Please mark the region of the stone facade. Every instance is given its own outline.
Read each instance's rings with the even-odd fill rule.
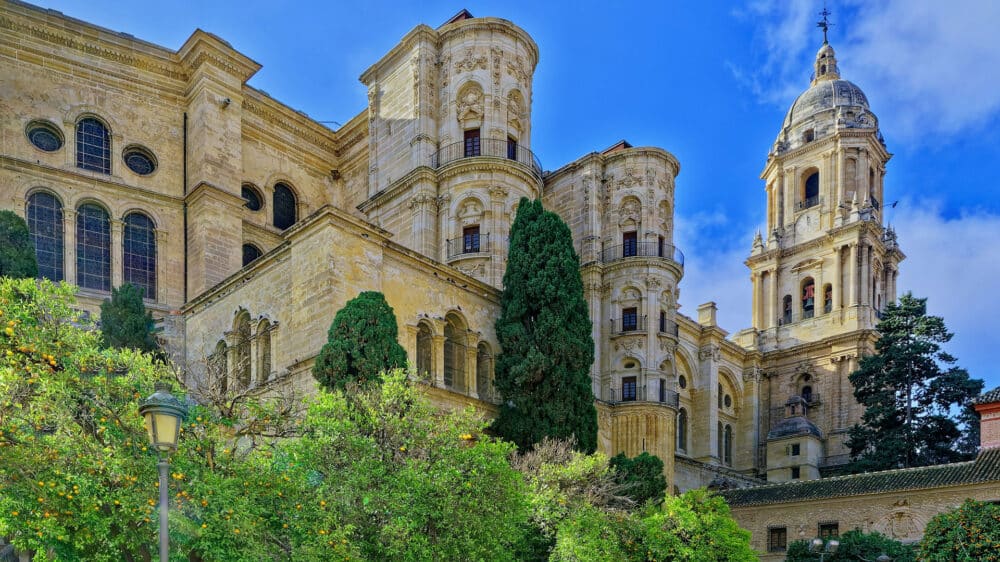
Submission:
[[[149,284],[147,304],[162,324],[165,342],[194,385],[219,371],[247,385],[288,384],[311,388],[309,369],[336,311],[362,290],[381,290],[395,311],[403,346],[441,405],[477,405],[489,416],[498,400],[492,384],[494,358],[499,351],[494,329],[511,225],[520,197],[539,198],[571,226],[597,345],[590,378],[600,417],[600,446],[607,454],[653,452],[663,458],[671,488],[684,489],[722,480],[743,484],[793,468],[788,458],[776,459],[767,437],[791,395],[808,402],[807,418],[819,431],[804,478],[844,460],[844,431],[861,416],[846,377],[862,354],[871,353],[878,311],[895,296],[895,273],[903,256],[881,219],[882,177],[889,157],[862,92],[837,76],[833,50],[824,45],[816,61],[824,72],[791,109],[762,175],[768,196],[768,235],[756,239],[749,259],[754,293],[753,327],[731,337],[716,324],[714,303],[702,305],[693,319],[677,312],[685,256],[674,244],[674,191],[680,163],[666,150],[620,143],[545,173],[531,149],[532,84],[539,48],[523,30],[505,20],[460,14],[436,29],[420,24],[359,77],[368,90],[368,107],[334,131],[246,84],[261,66],[211,34],[198,30],[176,51],[15,1],[0,5],[0,205],[27,217],[50,276],[81,284],[81,307],[94,312],[113,286],[140,279]]]

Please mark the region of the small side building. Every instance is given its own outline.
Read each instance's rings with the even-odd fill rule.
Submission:
[[[981,449],[975,460],[965,462],[860,474],[805,481],[784,482],[751,488],[733,489],[722,492],[740,526],[752,532],[752,547],[763,554],[763,561],[784,560],[788,543],[797,540],[808,540],[816,537],[831,538],[849,530],[876,531],[906,543],[919,541],[929,520],[936,515],[957,507],[968,498],[980,501],[1000,501],[1000,387],[977,398],[974,404],[980,415]]]

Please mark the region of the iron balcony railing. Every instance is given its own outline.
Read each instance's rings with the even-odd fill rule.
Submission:
[[[673,321],[669,320],[665,318],[660,318],[659,325],[659,333],[664,334],[671,335],[675,337],[679,337],[679,327],[677,323]]]
[[[799,203],[799,209],[806,209],[811,207],[816,206],[820,203],[820,199],[818,195],[809,197]]]
[[[869,198],[872,206],[875,210],[879,210],[880,208],[880,203],[878,199],[873,196]]]
[[[655,386],[641,385],[633,388],[627,387],[624,389],[610,388],[606,389],[605,401],[610,403],[637,402],[651,402],[660,403],[672,406],[676,408],[679,407],[679,393],[665,388],[661,386]]]
[[[623,259],[634,257],[657,257],[670,259],[677,263],[683,267],[684,263],[684,255],[680,250],[671,244],[655,242],[628,242],[624,244],[604,248],[602,252],[602,263],[608,263]]]
[[[474,254],[478,253],[489,252],[489,234],[468,235],[452,239],[446,241],[447,247],[447,257],[449,259],[466,254]]]
[[[507,140],[484,138],[479,138],[478,143],[468,143],[464,141],[453,143],[440,148],[432,157],[430,166],[436,169],[460,159],[478,157],[488,157],[501,158],[514,161],[529,168],[534,176],[542,178],[542,167],[540,161],[531,150],[521,145]]]
[[[628,316],[617,319],[612,318],[610,320],[612,332],[615,334],[621,334],[635,332],[644,332],[646,329],[646,315],[637,315],[635,316]]]

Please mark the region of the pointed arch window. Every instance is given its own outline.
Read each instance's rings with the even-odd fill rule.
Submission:
[[[685,408],[680,408],[678,415],[677,428],[677,449],[684,452],[687,452],[687,437],[688,415]]]
[[[283,183],[278,182],[274,187],[273,200],[273,225],[279,229],[284,230],[292,226],[297,221],[296,212],[296,198],[290,187]]]
[[[90,203],[79,206],[77,217],[77,285],[84,288],[106,291],[110,291],[111,282],[110,253],[111,238],[110,231],[110,219],[108,213],[101,207],[95,204]]]
[[[271,333],[272,325],[266,318],[259,323],[257,331],[258,363],[258,380],[263,381],[270,380],[272,368]]]
[[[62,205],[58,199],[50,193],[38,192],[29,197],[26,210],[27,223],[32,242],[35,249],[39,277],[49,279],[53,281],[60,281],[64,279],[64,239],[63,212]]]
[[[241,389],[246,389],[250,387],[251,383],[251,331],[249,314],[243,313],[237,321],[235,333],[235,337],[233,371],[236,381]]]
[[[433,378],[432,359],[432,334],[430,329],[425,323],[421,323],[418,328],[417,336],[416,363],[417,371],[418,375]]]
[[[480,399],[492,398],[492,381],[493,359],[489,349],[485,342],[478,344],[477,350],[476,379],[477,393]]]
[[[110,175],[110,162],[111,144],[110,134],[106,126],[96,118],[88,117],[77,122],[76,135],[76,164],[78,168],[94,171]]]
[[[145,298],[155,300],[157,287],[156,268],[157,253],[156,248],[156,235],[153,221],[146,215],[137,212],[126,215],[123,228],[123,279],[125,283],[130,283],[141,289]]]

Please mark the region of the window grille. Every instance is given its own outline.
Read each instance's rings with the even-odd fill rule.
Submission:
[[[39,277],[49,279],[53,281],[60,281],[64,279],[64,234],[62,205],[57,198],[48,193],[36,193],[29,197],[26,213],[27,223],[35,250]]]
[[[273,222],[274,226],[282,230],[289,228],[296,222],[296,200],[295,196],[289,187],[282,183],[278,183],[274,186],[273,203]]]
[[[76,138],[77,167],[110,175],[110,136],[107,129],[101,122],[94,118],[86,118],[79,121],[77,125]]]
[[[156,237],[155,230],[152,220],[140,213],[132,213],[125,218],[123,233],[123,280],[141,289],[145,298],[150,299],[155,299],[157,286],[156,271]]]
[[[80,287],[105,291],[110,291],[111,280],[110,269],[110,247],[111,243],[109,215],[104,209],[94,204],[85,204],[79,207],[77,217],[77,283]]]

